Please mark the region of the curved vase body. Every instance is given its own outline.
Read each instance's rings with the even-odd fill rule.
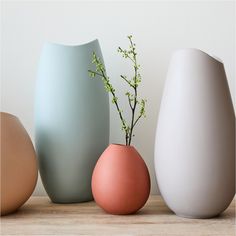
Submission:
[[[89,78],[88,73],[88,69],[95,69],[91,62],[93,51],[103,60],[98,39],[87,44],[76,46],[67,46],[49,43],[44,46],[39,67],[36,94],[36,148],[39,160],[40,173],[45,188],[49,196],[53,202],[62,203],[68,203],[92,200],[91,183],[92,172],[97,160],[107,145],[109,140],[109,104],[108,95],[105,91],[101,80],[97,78],[93,79]]]
[[[176,52],[173,56],[170,64],[159,115],[159,119],[157,127],[155,149],[155,167],[157,180],[161,194],[169,207],[178,215],[193,218],[209,218],[218,215],[227,208],[234,196],[235,192],[235,153],[234,149],[235,139],[235,116],[223,64],[207,54],[197,49],[184,49]]]
[[[149,196],[150,190],[150,179],[148,169],[143,159],[134,147],[115,144],[111,144],[103,153],[99,159],[95,167],[92,178],[92,189],[94,198],[97,204],[107,212],[113,214],[130,214],[134,213],[144,206]]]
[[[33,145],[29,136],[24,128],[18,118],[8,113],[0,112],[0,119],[1,125],[0,130],[1,154],[0,159],[1,167],[0,178],[1,190],[0,194],[1,204],[1,215],[5,215],[11,213],[15,211],[22,205],[26,202],[33,192],[37,181],[38,172],[37,161],[35,151]]]

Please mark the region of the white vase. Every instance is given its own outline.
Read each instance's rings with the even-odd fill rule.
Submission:
[[[177,215],[192,218],[208,218],[216,216],[225,210],[233,199],[235,192],[235,116],[225,73],[224,66],[222,62],[197,49],[183,49],[175,52],[172,58],[169,69],[161,105],[156,133],[155,152],[155,167],[157,180],[160,191],[169,208],[173,210]]]

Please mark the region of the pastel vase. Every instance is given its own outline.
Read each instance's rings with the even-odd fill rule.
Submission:
[[[0,137],[1,155],[0,159],[1,167],[0,178],[1,190],[0,194],[1,204],[1,215],[5,215],[14,212],[26,202],[33,192],[37,181],[38,172],[37,161],[35,151],[33,145],[29,136],[20,121],[17,117],[8,113],[1,112],[0,115],[1,127]]]
[[[109,103],[108,96],[100,79],[90,79],[88,72],[89,69],[95,69],[92,63],[92,55],[93,51],[103,62],[101,50],[97,39],[86,44],[75,46],[69,46],[50,43],[45,43],[39,63],[38,77],[36,89],[35,118],[36,130],[36,146],[39,162],[40,173],[44,187],[52,201],[56,203],[71,203],[82,202],[92,200],[91,182],[92,172],[99,157],[106,147],[109,141]]]
[[[235,192],[235,116],[223,63],[219,60],[197,49],[183,49],[175,52],[171,60],[163,95],[159,116],[156,134],[155,151],[155,166],[157,181],[161,194],[170,209],[174,211],[177,215],[190,218],[208,218],[216,216],[222,212],[228,207],[234,196]]]
[[[115,144],[111,144],[103,153],[99,159],[93,172],[92,181],[92,190],[95,201],[100,207],[108,213],[118,215],[133,214],[143,207],[149,197],[150,189],[150,178],[147,166],[140,155],[133,146],[128,146]]]

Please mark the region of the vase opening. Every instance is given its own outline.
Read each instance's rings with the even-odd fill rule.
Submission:
[[[200,49],[196,48],[181,48],[176,50],[175,49],[175,53],[183,52],[186,51],[184,52],[188,51],[197,52],[203,54],[208,57],[222,64],[223,64],[223,63],[222,59],[217,56],[213,54],[210,54]]]
[[[48,41],[46,41],[46,44],[58,46],[63,47],[72,47],[70,48],[77,47],[81,47],[88,46],[90,44],[97,43],[98,41],[98,39],[95,39],[88,42],[79,44],[67,44],[54,42]]]
[[[18,117],[14,115],[7,112],[0,112],[1,116],[9,117],[10,118],[14,119],[18,119]]]
[[[125,148],[134,148],[134,146],[130,145],[121,144],[117,143],[112,143],[109,145],[114,146]]]

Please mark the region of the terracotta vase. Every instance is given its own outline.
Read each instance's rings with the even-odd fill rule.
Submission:
[[[97,204],[107,212],[113,214],[131,214],[136,212],[143,207],[149,197],[150,189],[150,178],[147,166],[140,155],[133,146],[128,146],[115,144],[111,144],[102,154],[97,163],[93,172],[92,181],[92,190],[94,198]]]
[[[15,211],[26,202],[31,195],[36,185],[38,172],[37,171],[37,163],[34,148],[31,141],[29,136],[17,117],[10,114],[0,112],[1,122],[1,171],[0,175],[1,191],[0,195],[1,201],[1,215],[5,215],[11,213]]]

